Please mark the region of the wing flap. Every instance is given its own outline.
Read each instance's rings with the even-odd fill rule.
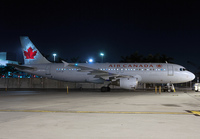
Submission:
[[[88,75],[94,75],[94,78],[100,78],[106,80],[110,80],[121,77],[127,77],[127,75],[121,75],[113,73],[108,72],[110,71],[105,71],[89,67],[83,66],[76,64],[71,64],[64,61],[61,61],[64,63],[64,67],[69,66],[73,68],[78,68],[78,70],[76,71],[81,72],[88,72]]]
[[[121,75],[113,73],[111,73],[107,70],[108,71],[93,68],[79,65],[78,64],[74,64],[68,63],[64,61],[61,61],[64,63],[64,67],[69,66],[73,68],[78,68],[78,70],[76,71],[81,72],[88,72],[88,75],[94,75],[94,78],[100,78],[106,80],[113,81],[117,79],[118,78],[128,78],[133,76],[125,75]]]

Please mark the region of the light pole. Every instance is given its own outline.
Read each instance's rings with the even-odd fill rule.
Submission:
[[[54,64],[55,62],[55,57],[58,55],[54,53],[53,55],[54,57]]]
[[[100,56],[102,56],[102,64],[103,62],[104,53],[100,53]]]

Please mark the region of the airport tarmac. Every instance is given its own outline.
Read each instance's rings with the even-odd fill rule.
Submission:
[[[183,139],[194,138],[199,138],[200,134],[200,93],[192,91],[185,92],[181,91],[170,93],[165,92],[156,94],[152,91],[139,91],[129,92],[114,90],[108,93],[104,93],[90,90],[91,91],[69,91],[69,94],[65,91],[0,91],[0,139],[28,139],[43,138],[52,139],[59,138],[59,139],[74,138],[137,138],[141,139],[146,138],[150,139],[165,138],[179,138]]]

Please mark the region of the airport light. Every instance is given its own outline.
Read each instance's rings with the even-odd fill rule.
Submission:
[[[55,62],[55,57],[58,55],[54,53],[53,55],[54,59],[54,64]]]
[[[90,60],[89,58],[89,63],[93,63],[94,60],[91,58]]]
[[[102,58],[102,64],[103,62],[104,53],[100,53],[100,55]]]

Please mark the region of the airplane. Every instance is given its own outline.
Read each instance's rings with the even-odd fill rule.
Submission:
[[[24,65],[9,64],[17,69],[17,70],[40,76],[58,80],[66,81],[71,82],[86,82],[104,84],[101,88],[101,92],[106,92],[110,91],[110,85],[115,85],[120,87],[120,88],[132,90],[136,89],[139,83],[153,83],[166,84],[181,83],[190,81],[196,78],[194,74],[186,70],[183,66],[175,64],[165,63],[70,63],[63,61],[60,63],[52,63],[47,60],[39,51],[27,36],[21,36],[20,39],[22,47],[22,51],[24,56]]]

